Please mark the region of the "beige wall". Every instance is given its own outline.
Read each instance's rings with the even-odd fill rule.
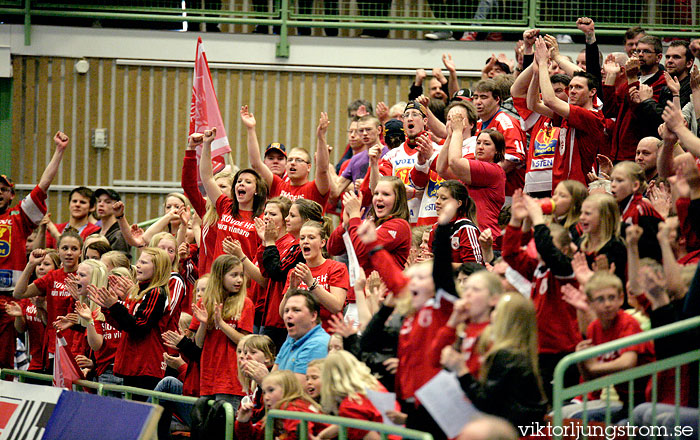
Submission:
[[[13,134],[17,141],[13,147],[12,176],[18,184],[35,184],[53,152],[52,136],[59,128],[71,136],[71,144],[54,184],[70,187],[84,185],[94,188],[101,186],[125,186],[127,181],[178,182],[189,125],[189,110],[192,68],[117,65],[116,60],[88,58],[90,69],[84,76],[74,72],[75,58],[13,56],[14,81],[13,110]],[[289,146],[315,147],[315,128],[320,111],[328,111],[331,123],[328,140],[335,148],[331,159],[338,159],[344,150],[347,120],[346,106],[353,98],[364,97],[374,103],[383,98],[389,105],[406,98],[412,77],[407,75],[363,75],[221,69],[212,73],[234,160],[238,165],[247,166],[246,139],[238,115],[241,104],[249,104],[257,119],[261,147],[275,140]],[[160,193],[124,194],[129,221],[142,221],[159,215],[165,189]],[[51,191],[49,205],[53,221],[67,221],[67,191]],[[91,128],[107,128],[109,132],[109,148],[101,151],[90,146]],[[146,187],[134,184],[141,192]]]

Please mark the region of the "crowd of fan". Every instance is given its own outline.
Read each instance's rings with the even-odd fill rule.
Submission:
[[[498,55],[487,61],[483,77],[471,90],[460,87],[453,58],[443,55],[448,79],[437,68],[423,96],[424,70],[418,70],[406,103],[372,105],[359,99],[348,108],[347,152],[336,166],[330,163],[326,135],[329,123],[326,113],[319,115],[315,158],[305,149],[271,142],[261,155],[254,116],[245,105],[239,114],[246,129],[250,168],[224,167],[210,156],[216,128],[190,135],[182,169],[182,193],[168,194],[162,217],[145,231],[129,225],[120,196],[112,189],[78,187],[69,194],[69,221],[54,225],[47,214],[46,195],[70,140],[58,131],[54,155],[34,190],[13,208],[14,182],[0,175],[0,269],[2,297],[0,368],[13,368],[17,333],[25,333],[30,371],[51,373],[57,337],[65,339],[84,375],[98,381],[229,401],[235,406],[237,438],[262,438],[266,411],[271,408],[332,414],[375,421],[381,418],[447,438],[415,393],[443,369],[454,371],[465,394],[479,410],[521,426],[543,421],[551,402],[554,366],[569,353],[699,314],[697,264],[700,259],[700,144],[696,106],[700,105],[700,72],[693,65],[700,41],[672,41],[664,54],[661,40],[637,27],[626,33],[624,50],[603,56],[597,47],[593,20],[583,17],[576,22],[587,41],[575,63],[559,53],[556,38],[528,29],[517,47],[517,66]],[[566,386],[687,352],[697,339],[683,335],[629,347],[591,359],[566,372]],[[658,406],[652,411],[642,403],[635,411],[635,424],[659,422],[675,401],[675,375],[670,371],[658,375]],[[630,395],[626,384],[605,390],[616,409],[650,400],[649,378],[641,378]],[[681,374],[680,405],[689,408],[682,421],[697,428],[697,374]],[[168,438],[172,416],[185,425],[192,424],[189,405],[162,402],[166,409],[159,428],[160,438]],[[368,398],[368,390],[397,393],[397,407],[381,415]],[[313,438],[334,438],[338,427],[313,424]],[[298,422],[288,420],[274,428],[293,439]],[[349,429],[349,439],[379,438],[376,432]],[[570,417],[581,413],[574,401],[565,408]],[[339,215],[339,226],[331,228],[330,215]]]

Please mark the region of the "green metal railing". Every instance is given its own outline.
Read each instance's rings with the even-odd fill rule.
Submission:
[[[700,349],[693,350],[665,359],[584,382],[571,387],[564,387],[564,376],[567,368],[576,368],[576,364],[612,351],[700,328],[700,317],[695,317],[619,339],[568,355],[561,360],[557,365],[554,372],[553,403],[553,426],[558,427],[563,426],[563,419],[562,408],[565,402],[574,397],[583,395],[583,420],[584,428],[588,423],[587,407],[588,403],[587,394],[593,391],[604,389],[614,385],[628,383],[629,399],[627,406],[627,418],[633,425],[634,395],[634,380],[652,375],[652,420],[656,420],[657,390],[658,373],[665,370],[674,369],[675,375],[675,421],[679,421],[680,395],[680,384],[681,366],[700,360]],[[610,393],[606,395],[605,424],[610,426],[611,420]],[[700,375],[697,370],[690,373]]]
[[[226,2],[207,0],[186,0],[187,8],[183,11],[180,0],[125,0],[118,2],[79,0],[68,0],[64,2],[35,0],[0,0],[0,14],[22,16],[24,20],[26,45],[31,44],[31,29],[32,17],[59,17],[89,20],[147,21],[153,23],[201,23],[272,26],[278,27],[277,57],[289,57],[289,27],[379,30],[498,32],[510,32],[519,33],[528,28],[536,27],[547,33],[577,34],[574,23],[577,17],[588,16],[596,20],[596,32],[600,35],[622,35],[628,27],[639,25],[659,36],[690,36],[700,31],[700,9],[697,0],[678,2],[654,0],[599,0],[595,1],[545,0],[479,0],[456,8],[441,0],[418,1],[404,0],[392,0],[340,0],[330,11],[327,2],[308,0],[276,0],[273,9],[268,9],[266,3],[251,10],[243,10],[243,2]]]
[[[274,419],[291,419],[300,421],[299,430],[299,440],[306,440],[308,437],[308,422],[315,422],[339,426],[338,440],[347,440],[347,428],[361,429],[367,431],[377,431],[381,436],[382,440],[386,440],[388,435],[396,435],[409,440],[413,439],[418,440],[433,440],[432,435],[424,432],[372,422],[356,419],[318,414],[296,412],[277,410],[270,410],[267,415],[265,426],[265,440],[273,440]]]
[[[100,383],[84,380],[79,380],[74,382],[77,388],[95,390],[96,394],[102,396],[106,396],[109,392],[123,394],[126,400],[132,400],[134,395],[150,397],[153,404],[158,404],[161,400],[182,403],[193,404],[197,401],[196,397],[178,395],[132,387]],[[25,371],[9,369],[2,369],[0,372],[0,380],[4,380],[7,376],[13,376],[18,378],[20,382],[24,382],[28,379],[52,383],[54,376]],[[232,439],[234,431],[234,407],[229,403],[225,401],[223,405],[226,416],[225,439]],[[213,399],[210,404],[214,403]]]

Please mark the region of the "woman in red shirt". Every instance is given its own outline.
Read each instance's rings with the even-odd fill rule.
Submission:
[[[499,163],[505,159],[505,139],[501,133],[493,129],[482,130],[477,137],[475,151],[475,159],[467,159],[462,157],[462,130],[464,122],[461,114],[455,114],[451,121],[451,138],[448,153],[450,169],[466,186],[477,207],[477,218],[479,227],[482,231],[489,227],[492,231],[494,239],[500,236],[501,232],[498,226],[498,217],[505,200],[505,189],[506,175]]]
[[[162,232],[153,236],[149,244],[152,247],[156,247],[165,251],[168,255],[171,266],[171,271],[168,284],[168,297],[164,319],[162,320],[161,327],[162,332],[169,330],[177,331],[179,318],[182,311],[190,312],[189,307],[189,299],[186,297],[187,291],[184,280],[179,272],[179,254],[177,250],[177,241],[174,235],[167,232]],[[168,354],[174,354],[176,351],[168,350]]]
[[[254,308],[252,301],[246,296],[246,280],[240,259],[230,255],[222,255],[214,261],[202,302],[193,307],[193,321],[190,329],[196,329],[195,342],[202,350],[200,362],[200,395],[230,401],[236,410],[245,394],[238,378],[237,345],[241,338],[253,331]]]
[[[66,279],[68,275],[76,272],[78,267],[83,243],[82,239],[76,230],[72,228],[67,228],[60,237],[58,241],[58,251],[62,266],[61,268],[54,270],[27,286],[27,283],[39,261],[30,262],[20,276],[17,282],[13,295],[18,299],[40,296],[46,296],[47,322],[46,336],[44,346],[48,353],[49,361],[47,365],[47,370],[53,370],[53,355],[55,351],[56,330],[52,324],[60,317],[71,315],[70,319],[77,323],[77,316],[73,313],[73,299],[66,287]],[[76,332],[69,330],[62,333],[70,347]]]
[[[291,371],[281,370],[268,374],[262,382],[262,387],[264,395],[263,399],[266,410],[272,409],[321,414],[320,406],[304,392],[299,381]],[[253,413],[253,402],[247,401],[240,406],[235,425],[236,438],[252,440],[262,440],[264,436],[266,417],[254,424],[250,421]],[[289,419],[276,420],[273,437],[288,440],[297,440],[299,420]],[[309,433],[317,434],[313,428],[314,424],[309,423]]]
[[[215,259],[224,253],[223,244],[225,238],[229,237],[239,241],[245,256],[252,259],[260,242],[255,227],[254,219],[262,214],[264,204],[267,198],[268,188],[264,181],[254,169],[244,169],[237,172],[233,180],[232,198],[228,198],[215,182],[212,169],[211,158],[211,144],[216,134],[216,128],[206,131],[203,137],[202,154],[200,161],[200,174],[207,197],[215,204],[219,219],[217,223],[217,238],[213,258]]]
[[[344,264],[324,257],[323,254],[330,226],[328,218],[324,217],[325,225],[314,221],[306,221],[300,232],[300,247],[306,263],[299,263],[288,275],[285,292],[295,291],[300,288],[308,290],[321,306],[320,318],[324,329],[328,329],[328,321],[333,314],[342,312],[349,287],[349,277],[347,268]],[[280,304],[279,309],[280,316],[282,316],[287,297],[285,293],[285,297]]]
[[[285,219],[285,225],[286,235],[279,237],[281,229],[277,227],[270,228],[268,223],[264,226],[263,243],[258,249],[257,258],[262,276],[268,278],[263,297],[264,304],[262,310],[261,324],[262,328],[261,333],[270,337],[279,350],[287,336],[286,328],[279,312],[279,306],[286,291],[285,288],[288,274],[297,264],[305,261],[298,242],[300,232],[303,224],[310,220],[321,222],[324,218],[322,206],[316,202],[306,199],[297,199],[291,206]]]
[[[115,356],[114,373],[124,378],[124,385],[153,390],[163,376],[161,365],[164,348],[161,341],[159,325],[165,309],[171,266],[167,253],[163,249],[146,247],[142,251],[136,266],[136,278],[139,286],[132,285],[125,277],[115,277],[111,279],[109,289],[89,287],[90,298],[101,307],[109,324],[123,332]],[[123,303],[118,298],[126,293]],[[146,400],[145,397],[135,396],[135,399]]]
[[[391,254],[398,266],[405,267],[411,248],[411,230],[408,222],[409,214],[405,185],[397,176],[380,176],[375,188],[370,211],[367,217],[373,219],[377,227],[376,233],[379,244]],[[370,274],[369,254],[372,249],[367,247],[359,238],[357,231],[362,222],[361,215],[362,200],[351,191],[344,195],[343,201],[344,207],[342,224],[337,227],[330,236],[328,244],[328,252],[332,255],[339,255],[347,252],[343,239],[343,233],[348,232],[360,265],[365,271],[366,275]]]

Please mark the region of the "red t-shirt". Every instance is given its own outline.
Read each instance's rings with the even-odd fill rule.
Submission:
[[[317,280],[318,284],[329,292],[331,287],[339,287],[345,289],[346,293],[350,289],[349,280],[349,276],[347,268],[344,264],[327,258],[321,265],[314,267],[309,267],[313,277]],[[329,330],[329,320],[332,315],[329,310],[322,306],[321,307],[320,316],[324,330]],[[283,292],[285,292],[289,289],[290,279],[292,271],[290,271],[287,277],[287,281]],[[309,289],[304,281],[301,281],[299,288],[304,289]]]
[[[346,397],[342,400],[338,408],[338,416],[380,423],[383,423],[383,416],[375,407],[369,399],[363,394],[357,394],[354,398]],[[361,440],[367,435],[368,431],[354,428],[347,428],[347,440]]]
[[[495,163],[481,161],[470,159],[471,182],[468,186],[468,190],[469,194],[474,201],[477,207],[477,221],[482,232],[487,228],[491,228],[494,239],[502,234],[498,224],[498,218],[502,207],[505,202],[506,175],[502,167]]]
[[[598,345],[628,336],[638,333],[642,331],[638,321],[624,311],[619,310],[615,319],[611,327],[607,329],[603,329],[601,322],[597,319],[590,324],[587,330],[587,335],[592,341],[593,345]],[[600,355],[597,359],[600,362],[608,362],[617,359],[625,352],[632,351],[637,353],[637,361],[636,366],[641,366],[655,361],[654,349],[651,340],[641,344],[627,347]],[[643,399],[647,378],[643,377],[635,381],[635,402],[644,401],[637,398]],[[623,402],[626,402],[629,395],[627,382],[615,386],[617,392]],[[592,393],[594,399],[599,398],[600,392]]]
[[[42,371],[44,368],[44,356],[45,354],[43,341],[45,336],[45,330],[46,326],[41,321],[37,313],[37,308],[30,299],[22,299],[19,302],[24,317],[26,321],[26,331],[28,336],[29,342],[30,363],[28,369],[30,371]]]
[[[246,395],[238,381],[237,359],[236,350],[237,346],[221,329],[213,328],[207,331],[200,360],[200,394],[204,396],[219,394],[229,394],[241,396]],[[239,319],[230,319],[225,322],[239,331],[253,333],[254,313],[253,302],[247,296]],[[190,328],[196,330],[201,323],[194,317]]]
[[[67,275],[63,268],[59,268],[50,272],[33,283],[39,290],[42,296],[46,296],[47,312],[47,319],[46,338],[45,343],[49,353],[53,354],[55,352],[56,336],[56,331],[52,324],[59,316],[63,316],[74,311],[74,301],[66,287],[65,282]],[[63,334],[69,347],[72,345],[72,338],[73,332],[64,330]]]
[[[483,128],[483,121],[478,121],[476,128],[477,136],[480,131],[489,128],[494,129],[503,134],[505,141],[505,159],[516,164],[516,168],[508,174],[505,186],[505,194],[511,196],[515,189],[520,189],[524,187],[525,167],[525,133],[521,130],[519,121],[500,109],[488,122],[487,126]]]
[[[587,184],[587,173],[591,171],[600,147],[605,144],[604,117],[603,112],[593,109],[589,110],[575,105],[569,105],[569,117],[562,120],[559,141],[559,147],[556,151],[554,159],[552,181],[552,188],[555,188],[562,181],[571,179],[579,181],[585,185]],[[555,117],[555,123],[561,119]]]
[[[94,351],[95,363],[96,361],[95,371],[97,376],[101,375],[108,367],[114,363],[116,353],[120,340],[122,336],[122,332],[106,322],[97,320],[93,322],[97,333],[103,336],[103,344],[99,351]]]
[[[270,198],[278,196],[282,196],[294,201],[298,199],[303,198],[315,201],[324,207],[326,204],[330,191],[325,194],[320,193],[316,185],[315,181],[309,181],[303,185],[295,186],[290,183],[292,182],[285,181],[276,175],[273,175],[273,181],[271,185],[269,196]]]
[[[239,214],[235,217],[230,214],[233,201],[222,194],[216,202],[216,208],[219,215],[219,220],[216,225],[217,231],[216,243],[213,256],[212,261],[224,253],[223,246],[223,242],[226,237],[231,237],[237,240],[241,243],[241,248],[245,256],[252,260],[254,259],[257,248],[260,243],[259,237],[255,228],[254,217],[252,211],[239,210]]]
[[[430,299],[416,314],[404,319],[399,335],[398,350],[399,365],[396,377],[396,387],[397,397],[402,400],[413,397],[416,390],[426,383],[442,369],[434,365],[430,356],[426,355],[430,349],[432,340],[436,334],[446,323],[453,310],[453,304],[445,299],[438,300]]]

